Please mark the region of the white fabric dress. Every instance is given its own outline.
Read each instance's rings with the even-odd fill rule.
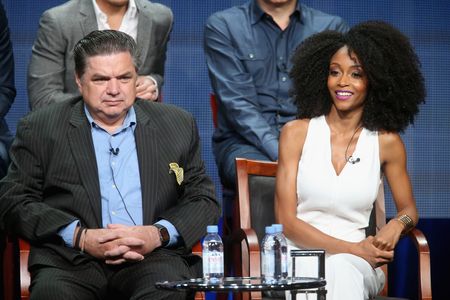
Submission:
[[[338,177],[332,163],[331,158],[330,130],[324,115],[310,120],[308,130],[299,164],[297,179],[297,217],[310,224],[325,233],[336,238],[352,242],[357,242],[365,239],[365,229],[368,225],[371,211],[381,183],[378,134],[363,128],[357,142],[353,157],[360,160],[356,164],[347,163]],[[357,256],[349,254],[326,255],[325,267],[327,286],[327,300],[367,299],[380,291],[384,284],[384,274],[380,268],[374,270],[367,261]],[[296,273],[302,276],[317,276],[317,262],[305,261],[300,261]],[[300,293],[296,299],[315,299],[310,293],[307,298]],[[298,247],[288,240],[289,251]]]

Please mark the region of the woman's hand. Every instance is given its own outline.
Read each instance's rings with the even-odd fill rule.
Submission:
[[[404,225],[396,219],[391,219],[389,223],[382,227],[379,232],[375,236],[373,242],[374,246],[381,250],[394,250],[395,247],[399,239],[404,228]]]
[[[372,236],[370,236],[365,239],[355,244],[352,253],[363,258],[374,268],[381,266],[392,261],[394,257],[394,250],[386,250],[380,249],[374,245],[375,238]]]

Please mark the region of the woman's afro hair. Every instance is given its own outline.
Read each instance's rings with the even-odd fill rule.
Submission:
[[[332,102],[327,84],[330,60],[337,51],[344,46],[348,47],[349,55],[356,55],[368,79],[368,90],[364,105],[362,120],[362,125],[369,130],[383,130],[391,132],[403,132],[408,125],[413,123],[419,104],[423,103],[426,95],[423,77],[420,68],[420,62],[407,37],[394,27],[382,21],[368,21],[354,26],[345,34],[333,31],[325,31],[314,35],[305,40],[296,50],[293,57],[293,67],[290,73],[293,85],[292,92],[298,107],[298,118],[311,118],[330,113]]]

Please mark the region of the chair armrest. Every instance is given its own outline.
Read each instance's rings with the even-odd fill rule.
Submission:
[[[21,299],[28,299],[29,297],[30,275],[28,269],[28,261],[30,249],[30,244],[26,241],[22,239],[19,239],[19,249],[20,271],[20,281],[21,295]]]
[[[3,280],[4,294],[0,296],[1,299],[10,300],[14,299],[16,286],[15,281],[15,275],[17,274],[16,269],[18,269],[16,265],[15,253],[16,247],[16,238],[7,235],[5,236],[1,236],[5,238],[5,246],[2,259],[3,259]]]
[[[241,276],[245,277],[249,276],[254,277],[259,277],[261,273],[260,260],[260,248],[257,236],[255,231],[251,228],[239,228],[233,232],[232,239],[232,243],[235,245],[239,245],[242,252],[241,259],[242,257],[242,272]]]
[[[196,243],[192,248],[192,254],[202,257],[202,246],[200,241]]]
[[[418,293],[419,299],[426,300],[432,300],[431,279],[430,254],[430,251],[427,240],[424,234],[418,229],[414,227],[407,235],[413,242],[418,252],[418,258],[419,268],[418,277],[419,285],[419,289]]]
[[[232,236],[232,241],[234,254],[235,268],[236,275],[246,277],[260,277],[261,273],[260,258],[260,248],[258,239],[255,230],[251,228],[239,228],[234,230]],[[262,293],[258,291],[257,292],[243,293],[244,297],[243,299],[256,299],[254,300],[262,299]],[[238,273],[242,270],[241,274]]]
[[[30,250],[30,246],[28,242],[22,239],[12,236],[7,236],[6,252],[4,258],[5,265],[4,269],[5,279],[5,292],[3,296],[6,300],[11,299],[18,299],[27,300],[29,296],[30,275],[28,271],[28,259]]]

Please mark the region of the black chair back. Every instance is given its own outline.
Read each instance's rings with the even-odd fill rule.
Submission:
[[[275,177],[255,175],[249,175],[249,179],[250,207],[251,227],[255,230],[260,244],[265,234],[265,227],[275,223],[274,205],[275,187]]]

